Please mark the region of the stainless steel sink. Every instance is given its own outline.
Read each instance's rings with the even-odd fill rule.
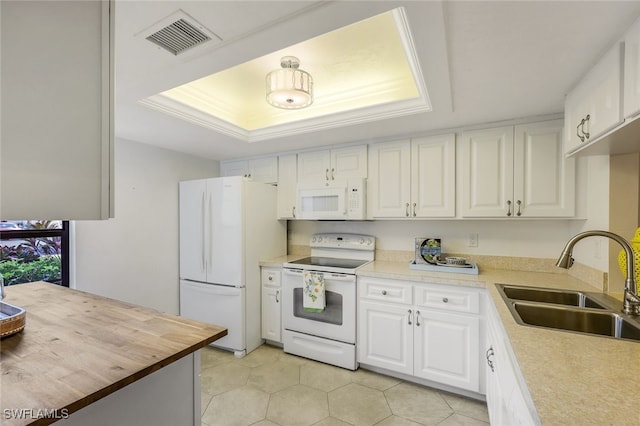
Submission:
[[[513,307],[522,323],[537,326],[606,336],[636,340],[640,340],[640,325],[635,325],[617,313],[600,310],[578,309],[571,309],[560,306],[546,305],[523,302],[514,302]]]
[[[600,309],[607,309],[602,303],[595,300],[595,297],[583,292],[568,290],[562,290],[546,289],[534,287],[524,287],[499,284],[498,287],[505,296],[510,299],[536,302],[549,303],[569,306],[584,307]]]
[[[513,317],[519,324],[608,337],[631,340],[640,342],[640,323],[634,318],[618,312],[620,302],[604,294],[566,290],[559,290],[534,287],[529,287],[501,284],[497,284],[498,290],[508,307]]]

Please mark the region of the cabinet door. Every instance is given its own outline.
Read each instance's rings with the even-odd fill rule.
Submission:
[[[278,183],[278,158],[274,156],[275,157],[268,157],[249,160],[249,177],[254,181],[266,183]]]
[[[565,153],[573,152],[581,146],[596,139],[622,122],[622,53],[623,47],[621,43],[617,43],[597,63],[568,95],[565,104]]]
[[[220,176],[224,177],[235,176],[243,176],[248,177],[249,173],[249,162],[246,160],[236,160],[230,161],[221,162],[220,167]]]
[[[589,116],[586,127],[590,135],[589,140],[595,139],[622,122],[621,100],[622,86],[622,44],[618,43],[605,55],[591,71],[587,80],[587,87],[589,87],[589,108],[588,112]]]
[[[298,153],[298,178],[298,182],[303,183],[325,182],[330,180],[331,158],[330,150],[323,150],[319,151],[313,151]]]
[[[179,188],[179,249],[180,256],[179,261],[180,269],[179,274],[181,279],[186,279],[198,281],[206,281],[206,254],[205,247],[207,243],[205,235],[205,227],[207,203],[206,190],[206,180],[180,181]]]
[[[331,150],[331,167],[329,176],[333,180],[338,179],[359,178],[367,178],[367,145],[360,145],[341,148]]]
[[[462,135],[462,217],[505,217],[513,214],[513,127],[503,127],[491,129],[465,132]]]
[[[575,207],[574,191],[575,187],[575,158],[565,159],[563,154],[562,127],[562,120],[544,122],[515,126],[514,161],[514,216],[531,217],[568,217],[574,215]]]
[[[1,220],[39,219],[106,219],[113,216],[113,24],[112,1],[0,1],[1,15],[0,36],[2,40],[1,107],[2,112],[0,182]]]
[[[411,198],[412,202],[411,209],[411,217],[455,217],[455,134],[446,135],[422,138],[412,140],[411,169]]]
[[[297,174],[297,158],[296,154],[291,154],[287,155],[280,155],[278,158],[279,168],[277,194],[277,199],[278,219],[295,219],[295,215]]]
[[[409,139],[395,142],[375,144],[370,147],[368,190],[368,217],[373,218],[392,218],[409,217],[410,213],[411,157],[411,147]]]
[[[360,301],[358,312],[358,362],[387,369],[406,374],[413,374],[413,313],[411,306],[386,304],[364,301]]]
[[[628,31],[625,37],[624,72],[624,118],[630,118],[640,113],[640,19],[638,19],[632,27]]]
[[[281,331],[281,291],[280,287],[262,286],[262,338],[275,342],[282,342]]]
[[[427,310],[418,310],[415,317],[414,352],[414,376],[423,378],[441,383],[476,392],[480,392],[480,363],[479,348],[480,319],[476,316],[457,314]]]

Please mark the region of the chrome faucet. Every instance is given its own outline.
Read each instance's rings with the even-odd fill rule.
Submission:
[[[634,254],[633,250],[628,241],[616,234],[606,231],[593,230],[583,232],[576,235],[569,240],[557,262],[556,266],[568,269],[573,265],[574,261],[572,254],[573,248],[576,243],[584,238],[594,236],[600,236],[609,238],[619,243],[623,248],[626,254],[626,263],[627,269],[622,313],[633,315],[640,315],[640,298],[637,293],[635,273]]]

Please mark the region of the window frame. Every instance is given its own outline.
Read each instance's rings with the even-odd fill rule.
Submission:
[[[61,220],[62,226],[61,228],[44,229],[6,229],[0,230],[0,240],[55,237],[60,237],[61,239],[60,249],[61,263],[61,279],[60,286],[69,287],[70,279],[70,262],[69,258],[70,254],[69,221]]]

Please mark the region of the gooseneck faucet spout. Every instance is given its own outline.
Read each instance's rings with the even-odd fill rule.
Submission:
[[[626,276],[623,306],[622,312],[626,314],[635,315],[640,314],[640,298],[637,293],[636,279],[635,274],[634,252],[628,241],[616,234],[607,231],[595,230],[582,232],[576,235],[568,241],[557,262],[556,266],[568,269],[573,265],[574,260],[572,257],[573,248],[577,242],[587,237],[596,236],[607,237],[619,243],[623,248],[626,254],[626,260],[627,272]]]

